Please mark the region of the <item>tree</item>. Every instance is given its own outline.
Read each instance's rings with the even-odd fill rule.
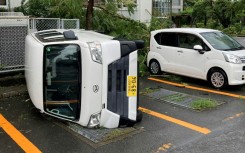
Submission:
[[[234,15],[233,2],[232,2],[229,0],[216,0],[211,7],[212,7],[213,14],[215,15],[224,28],[227,28],[231,23],[231,19]]]
[[[245,25],[245,8],[244,10],[245,6],[245,0],[241,0],[234,3],[235,17],[234,15],[236,22],[240,22],[242,27],[243,26]]]
[[[93,28],[93,24],[92,17],[93,19],[93,14],[94,0],[89,0],[88,3],[87,7],[86,20],[86,29],[88,30],[92,30]]]
[[[118,6],[122,6],[127,7],[129,14],[134,13],[134,7],[136,6],[134,2],[134,0],[106,0],[104,4],[95,6],[102,10],[107,12],[116,14],[118,10]],[[88,3],[87,7],[86,20],[86,29],[90,30],[93,29],[93,8],[95,7],[94,0],[89,0]]]
[[[204,26],[208,25],[207,24],[207,20],[209,16],[211,11],[211,7],[209,6],[211,6],[210,1],[204,0],[206,1],[200,1],[196,2],[194,6],[193,7],[193,11],[192,16],[193,14],[193,20],[198,21],[204,21]]]

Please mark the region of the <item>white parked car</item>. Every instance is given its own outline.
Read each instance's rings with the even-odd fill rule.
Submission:
[[[148,54],[147,63],[151,74],[159,75],[162,71],[185,76],[196,78],[209,81],[213,87],[218,88],[223,88],[228,85],[240,85],[245,84],[245,48],[235,40],[227,35],[218,30],[195,28],[173,28],[171,29],[164,29],[153,31],[151,32],[150,45],[150,50]]]
[[[34,105],[43,113],[62,119],[77,123],[83,126],[92,127],[102,126],[108,128],[115,128],[120,126],[131,125],[141,120],[141,114],[138,110],[138,79],[137,74],[138,70],[137,63],[137,49],[142,48],[144,44],[142,41],[122,41],[116,40],[112,37],[91,31],[81,30],[77,30],[69,31],[60,29],[42,31],[30,34],[26,37],[25,46],[25,74],[29,95]]]

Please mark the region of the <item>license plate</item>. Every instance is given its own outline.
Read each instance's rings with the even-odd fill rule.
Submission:
[[[137,96],[137,76],[127,76],[127,95],[128,97]]]

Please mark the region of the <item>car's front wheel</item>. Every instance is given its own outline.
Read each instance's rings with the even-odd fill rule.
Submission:
[[[156,60],[151,60],[149,66],[149,70],[152,75],[158,75],[162,73],[161,70],[161,68],[159,62]]]
[[[215,69],[211,71],[209,77],[209,81],[214,88],[218,89],[225,88],[228,84],[228,80],[227,76],[223,70],[217,69]]]

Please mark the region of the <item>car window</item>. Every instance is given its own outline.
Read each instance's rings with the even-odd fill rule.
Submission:
[[[162,32],[164,33],[159,33],[154,36],[154,38],[159,45],[168,46],[177,47],[177,34],[175,33],[166,33]]]
[[[240,50],[244,49],[244,47],[231,37],[221,32],[204,32],[206,33],[201,33],[201,34],[212,46],[213,47],[216,49],[226,51],[233,51]]]
[[[183,48],[192,49],[193,49],[195,45],[199,45],[203,47],[203,50],[208,51],[210,50],[208,46],[202,41],[202,39],[197,36],[190,34],[179,34],[179,47]]]

